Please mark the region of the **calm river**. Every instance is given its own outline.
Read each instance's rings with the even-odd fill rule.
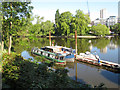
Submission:
[[[71,78],[80,82],[81,82],[93,85],[99,85],[100,83],[104,83],[106,87],[111,88],[116,88],[120,87],[120,82],[119,84],[120,78],[120,74],[111,72],[104,69],[101,69],[97,67],[91,65],[85,64],[77,61],[73,63],[66,63],[68,64],[64,67],[69,70],[68,74]],[[119,59],[120,49],[120,37],[115,37],[113,38],[109,38],[111,39],[106,38],[92,39],[77,39],[78,45],[78,55],[80,52],[84,52],[88,51],[92,52],[96,51],[100,58],[105,60],[114,62],[119,63],[120,57]],[[30,53],[31,49],[35,46],[40,48],[49,45],[49,38],[42,38],[29,37],[25,38],[17,38],[12,40],[16,42],[14,43],[13,41],[13,44],[14,48],[12,48],[14,52],[21,53],[21,55],[27,59],[28,58],[32,58],[34,59],[34,57],[32,57]],[[55,45],[59,45],[69,47],[71,47],[75,49],[75,39],[73,38],[52,38],[52,42],[56,43],[55,44]]]

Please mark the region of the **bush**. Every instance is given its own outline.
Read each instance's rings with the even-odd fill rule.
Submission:
[[[70,79],[67,74],[68,70],[64,69],[56,69],[55,71],[51,69],[46,68],[48,67],[47,65],[42,63],[40,64],[33,62],[32,62],[28,60],[24,60],[20,55],[13,53],[9,55],[7,54],[3,54],[3,59],[2,63],[3,61],[2,78],[3,88],[76,88],[76,87],[80,88],[84,87],[83,88],[87,87],[88,88],[92,86],[88,85],[84,85],[80,83],[78,83]]]
[[[103,35],[104,36],[109,34],[109,27],[108,29],[105,25],[99,24],[96,26],[92,26],[92,27],[91,31],[94,32],[95,35]]]

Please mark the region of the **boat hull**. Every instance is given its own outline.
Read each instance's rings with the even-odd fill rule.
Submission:
[[[65,57],[66,62],[74,62],[75,58],[73,53],[72,55],[66,56]]]
[[[97,59],[83,57],[79,55],[78,54],[76,60],[87,63],[98,66],[107,67],[105,68],[113,69],[118,72],[120,72],[119,69],[120,71],[120,65],[116,63],[111,62],[103,60],[99,60],[101,61],[99,63]]]

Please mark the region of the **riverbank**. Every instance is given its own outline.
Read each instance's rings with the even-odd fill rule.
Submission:
[[[75,38],[75,36],[45,36],[33,35],[27,35],[25,36],[16,36],[19,37],[28,37],[32,36],[35,37],[33,36],[40,38],[46,38],[44,37],[50,38],[48,37],[55,38]],[[87,35],[89,36],[85,35],[87,36],[77,36],[77,38],[111,38],[115,36],[117,35],[113,35],[101,36],[93,36]],[[13,36],[15,36],[14,34]]]
[[[3,66],[2,73],[2,82],[3,88],[95,88],[102,87],[102,85],[94,86],[89,85],[87,84],[83,84],[70,79],[67,74],[68,70],[66,69],[57,69],[54,71],[51,69],[45,64],[41,63],[37,63],[33,61],[29,60],[24,60],[21,56],[20,54],[12,53],[9,55],[6,53],[3,54],[3,58],[2,62],[3,62],[2,68]]]

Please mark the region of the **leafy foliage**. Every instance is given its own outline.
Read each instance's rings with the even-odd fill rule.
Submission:
[[[92,30],[90,31],[93,31],[95,35],[101,35],[105,36],[105,35],[109,34],[109,30],[105,25],[99,24],[96,26],[92,26]]]
[[[7,27],[7,32],[11,33],[9,34],[14,34],[15,33],[19,30],[18,25],[20,28],[20,26],[25,24],[24,20],[27,18],[30,18],[30,15],[32,11],[30,11],[34,8],[33,7],[28,5],[32,2],[2,2],[2,6],[3,18],[3,31],[6,30]],[[12,28],[11,30],[9,29],[10,23],[8,22],[12,22],[13,27]]]
[[[2,63],[3,61],[2,77],[3,85],[6,85],[2,87],[5,88],[5,87],[16,88],[87,88],[85,87],[90,88],[90,85],[86,85],[84,84],[78,83],[70,79],[67,74],[68,70],[64,69],[56,69],[55,71],[51,69],[49,69],[47,65],[43,64],[40,64],[28,61],[29,60],[24,60],[20,55],[13,53],[9,55],[8,54],[4,54],[3,56],[3,60]]]
[[[84,14],[81,10],[77,10],[76,12],[75,19],[76,17],[75,21],[76,25],[76,30],[78,31],[78,35],[82,35],[86,34],[87,31],[88,33],[88,23],[90,23],[90,19],[89,16]]]
[[[111,31],[112,31],[117,34],[120,34],[120,23],[118,23],[112,26],[111,27]]]
[[[56,29],[56,34],[60,35],[64,35],[69,36],[70,35],[74,35],[75,30],[77,30],[79,36],[80,35],[86,35],[84,34],[88,33],[89,29],[88,28],[88,23],[90,23],[90,19],[88,15],[86,15],[80,10],[76,10],[76,14],[74,17],[69,11],[61,13],[60,15],[59,10],[57,10],[55,16],[55,22],[56,26],[55,29],[56,27],[55,31]]]
[[[5,47],[8,47],[8,45],[9,45],[9,52],[10,52],[11,46],[12,43],[11,43],[9,37],[9,36],[16,35],[16,36],[21,35],[21,33],[20,35],[21,31],[25,32],[29,29],[25,26],[27,25],[29,26],[27,22],[28,22],[28,17],[29,19],[32,12],[31,10],[34,8],[28,4],[32,3],[30,2],[2,2],[2,13],[3,11],[2,15],[3,13],[2,24],[2,41],[6,42],[5,43]],[[23,28],[24,25],[24,30]],[[8,44],[9,41],[10,43]]]

